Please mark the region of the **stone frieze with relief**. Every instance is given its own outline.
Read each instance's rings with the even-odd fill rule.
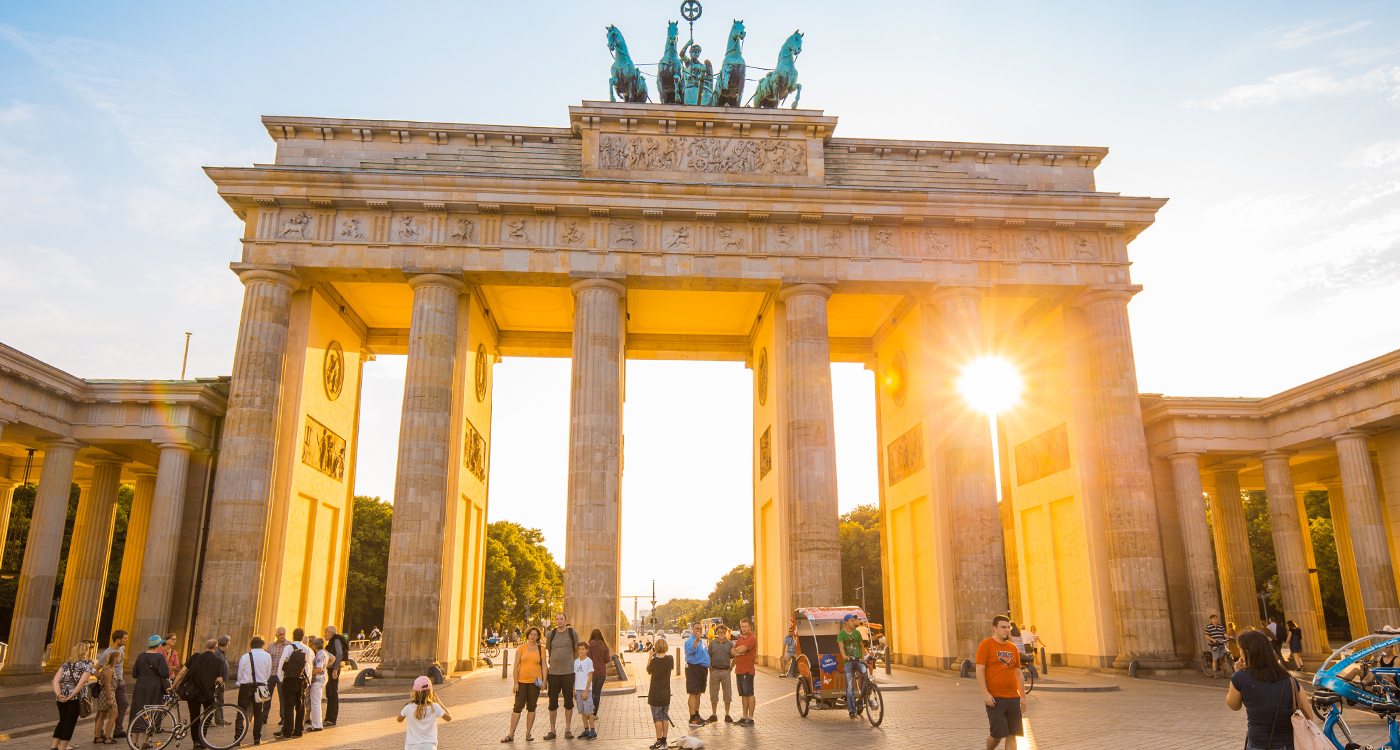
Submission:
[[[806,143],[798,141],[764,138],[737,138],[601,134],[599,138],[598,168],[610,170],[790,175],[806,176],[808,172]]]

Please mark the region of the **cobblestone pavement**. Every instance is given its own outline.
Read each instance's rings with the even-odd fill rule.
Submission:
[[[1028,698],[1027,733],[1020,748],[1099,748],[1112,747],[1207,750],[1236,750],[1243,745],[1245,716],[1225,708],[1225,690],[1149,680],[1059,673],[1054,677],[1081,685],[1118,684],[1122,691],[1106,693],[1056,693],[1036,691]],[[856,747],[981,748],[986,736],[986,722],[974,681],[896,670],[892,679],[919,687],[914,691],[887,693],[884,725],[873,729],[865,720],[849,720],[843,710],[814,711],[805,720],[796,713],[792,682],[761,671],[756,680],[758,706],[753,729],[729,725],[722,722],[694,731],[712,749],[797,746]],[[445,687],[440,693],[455,719],[439,725],[439,748],[497,748],[508,727],[512,702],[508,683],[497,670],[480,672]],[[596,741],[563,740],[562,707],[559,713],[559,739],[547,742],[539,740],[548,730],[546,703],[542,695],[532,743],[526,743],[523,715],[514,746],[523,750],[642,749],[655,739],[643,689],[636,694],[603,697]],[[289,741],[270,740],[268,744],[292,743],[283,750],[398,750],[403,747],[404,730],[394,719],[402,702],[342,703],[339,726]],[[672,741],[685,732],[686,711],[682,677],[673,678],[672,718],[680,725],[669,733]],[[1347,716],[1364,740],[1377,741],[1382,725],[1348,710]],[[6,750],[44,750],[50,746],[48,734],[10,740]],[[708,697],[702,704],[702,713],[708,716]],[[579,719],[575,716],[572,730],[579,732]]]

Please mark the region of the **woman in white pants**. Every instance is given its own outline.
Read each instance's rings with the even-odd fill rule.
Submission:
[[[310,731],[322,731],[322,703],[328,676],[328,666],[332,656],[324,648],[324,640],[320,638],[313,638],[312,647],[315,654],[313,661],[312,679],[309,686],[309,715]]]

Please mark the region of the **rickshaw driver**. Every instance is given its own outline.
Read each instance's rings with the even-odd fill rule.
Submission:
[[[844,661],[843,668],[845,675],[846,701],[849,717],[853,718],[857,715],[854,686],[855,682],[854,674],[857,669],[869,676],[864,659],[863,634],[855,628],[861,619],[852,612],[843,618],[842,630],[837,634],[837,639]]]

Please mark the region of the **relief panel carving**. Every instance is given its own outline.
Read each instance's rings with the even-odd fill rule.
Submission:
[[[888,448],[888,461],[889,485],[893,486],[904,479],[924,469],[922,423],[919,423],[891,443]]]
[[[302,457],[302,462],[336,481],[343,481],[345,469],[345,459],[346,445],[345,440],[308,415],[305,427]]]
[[[766,428],[759,441],[759,463],[760,479],[763,479],[770,472],[772,467],[771,444],[771,426]]]
[[[599,136],[598,165],[601,170],[617,170],[747,174],[808,175],[806,143],[778,139],[706,138],[679,136],[630,136],[603,134]]]
[[[485,440],[468,418],[465,422],[463,453],[463,466],[480,481],[485,482],[487,466],[487,453]]]
[[[1018,487],[1037,480],[1069,469],[1071,465],[1069,443],[1066,424],[1063,423],[1018,445],[1014,449],[1017,481]]]

